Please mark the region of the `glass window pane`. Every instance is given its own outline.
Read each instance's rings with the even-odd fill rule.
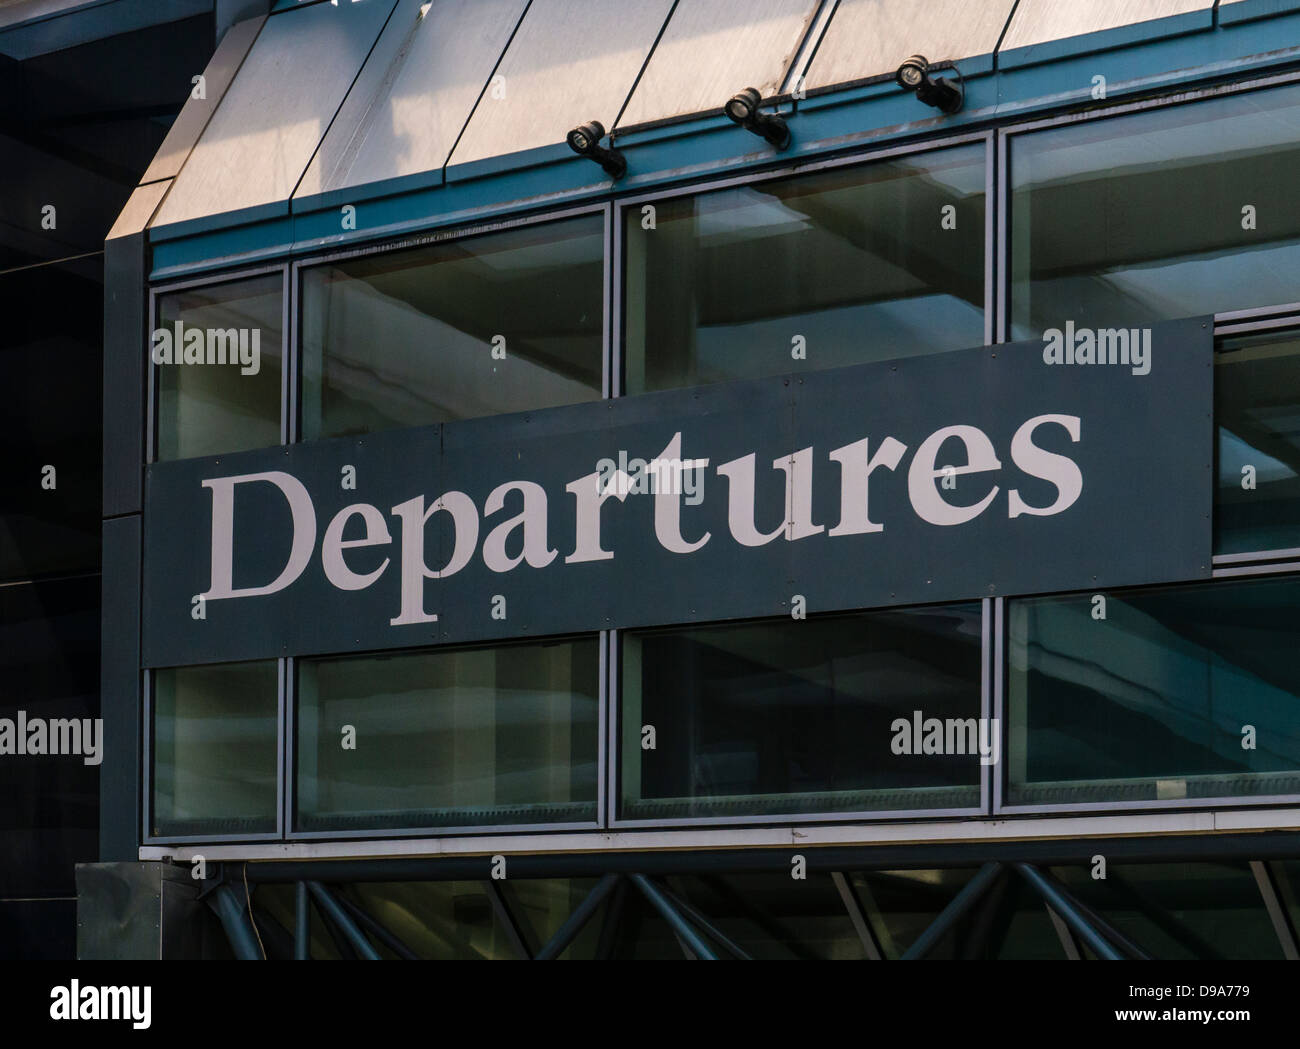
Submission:
[[[309,660],[299,663],[297,783],[298,826],[303,830],[408,828],[591,821],[596,817],[599,663],[597,639],[591,637],[564,641]]]
[[[1218,555],[1300,547],[1300,337],[1293,333],[1275,333],[1225,340],[1216,356],[1214,377],[1217,474],[1214,551]]]
[[[278,272],[243,280],[167,293],[157,298],[158,326],[150,343],[158,388],[157,457],[160,461],[208,456],[280,444],[283,281]]]
[[[160,836],[230,833],[272,833],[276,830],[277,776],[278,669],[275,660],[257,662],[158,669],[154,673],[153,835]]]
[[[602,396],[604,310],[604,217],[593,215],[334,262],[302,272],[303,381],[302,430],[304,439],[357,434],[596,400]]]
[[[969,807],[979,804],[980,763],[976,747],[965,753],[922,753],[927,727],[915,747],[909,747],[913,722],[959,720],[977,731],[981,699],[981,610],[978,603],[790,620],[775,620],[625,634],[622,653],[622,817],[643,819],[754,814]],[[646,726],[654,726],[654,749],[642,749]]]
[[[1014,136],[1011,141],[1011,219],[1012,339],[1030,339],[1071,319],[1078,325],[1146,325],[1160,320],[1290,302],[1300,299],[1293,276],[1300,261],[1300,211],[1294,207],[1295,170],[1300,160],[1300,88],[1286,87],[1167,107]]]
[[[1293,656],[1300,645],[1300,622],[1294,612],[1300,597],[1300,578],[1292,577],[1162,588],[1105,594],[1104,619],[1094,617],[1095,604],[1091,593],[1013,601],[1009,607],[1009,801],[1014,804],[1149,801],[1300,793],[1300,667]]]
[[[984,146],[972,145],[655,202],[653,229],[638,206],[626,211],[625,386],[628,394],[713,382],[827,368],[979,345],[984,341]]]

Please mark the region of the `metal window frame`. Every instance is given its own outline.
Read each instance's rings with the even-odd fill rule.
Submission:
[[[197,667],[268,663],[271,659],[241,660],[228,660],[220,663],[187,665],[178,667],[153,667],[142,670],[143,744],[141,750],[142,757],[143,787],[141,799],[141,846],[188,844],[268,843],[284,841],[285,780],[283,775],[286,743],[285,712],[288,699],[286,685],[286,657],[279,657],[275,659],[277,680],[276,799],[276,827],[274,831],[242,833],[216,831],[208,834],[186,835],[156,835],[152,833],[153,818],[153,771],[155,747],[154,716],[155,676],[158,670]]]
[[[328,659],[364,658],[378,654],[411,654],[473,648],[495,648],[548,643],[564,639],[574,640],[595,639],[597,646],[598,685],[597,750],[594,763],[597,771],[596,816],[591,820],[465,825],[445,825],[429,824],[406,828],[304,831],[296,829],[298,770],[298,665],[317,657],[294,658],[292,672],[286,683],[288,723],[285,729],[282,841],[293,842],[435,839],[468,836],[540,834],[562,832],[591,832],[605,829],[605,787],[603,771],[607,762],[606,735],[607,678],[606,669],[607,630],[558,635],[427,646],[403,649],[383,649],[366,652],[333,653],[319,658]]]
[[[621,638],[610,638],[614,649],[611,660],[610,796],[609,829],[616,831],[631,830],[664,830],[717,827],[790,826],[814,824],[898,823],[988,816],[991,811],[989,766],[980,765],[978,775],[979,802],[973,806],[911,809],[871,809],[808,813],[788,813],[636,819],[622,817],[619,812],[623,795],[620,738],[622,713]],[[910,609],[979,603],[981,612],[980,677],[980,717],[987,716],[991,700],[987,683],[987,654],[992,625],[988,623],[988,599],[851,610],[823,614],[819,618]],[[745,622],[780,622],[782,617],[762,617],[752,620],[670,624],[663,628],[647,628],[653,631],[663,629],[687,629]]]
[[[708,179],[700,182],[653,189],[616,198],[612,201],[613,247],[614,254],[616,307],[613,311],[616,325],[612,333],[614,397],[626,395],[624,369],[624,349],[625,323],[622,287],[626,271],[625,261],[626,239],[624,232],[627,213],[644,205],[679,199],[731,188],[783,181],[803,175],[843,168],[864,167],[897,157],[938,152],[967,145],[983,144],[985,150],[984,221],[984,299],[983,304],[985,344],[991,341],[997,284],[991,271],[995,255],[993,239],[995,217],[993,206],[997,169],[992,158],[996,143],[996,128],[988,128],[869,148],[837,156],[796,159],[761,170]]]
[[[215,287],[247,279],[279,273],[281,277],[281,368],[280,445],[287,444],[289,371],[290,367],[289,322],[291,318],[289,301],[290,283],[290,262],[267,264],[150,285],[147,309],[148,327],[144,349],[146,381],[146,435],[143,465],[148,466],[161,461],[186,461],[182,460],[158,460],[157,453],[159,392],[161,387],[156,376],[159,368],[152,360],[151,333],[158,329],[158,299],[169,294],[194,288]],[[231,451],[216,455],[239,454]],[[205,458],[209,456],[197,456],[191,458]]]
[[[1275,809],[1300,806],[1300,792],[1291,793],[1248,795],[1217,795],[1200,798],[1184,798],[1131,801],[1104,801],[1016,804],[1005,801],[1010,792],[1008,752],[1010,725],[1006,717],[1006,683],[1009,677],[1009,647],[1005,643],[1005,621],[1000,632],[996,665],[996,706],[1000,712],[1003,743],[1000,767],[995,780],[995,803],[992,812],[993,817],[1072,814],[1120,815],[1153,812],[1177,812],[1194,813],[1209,810],[1238,809]],[[1026,595],[1008,600],[1034,600],[1038,597],[1080,596],[1094,593],[1125,594],[1182,587],[1213,587],[1217,579],[1211,578],[1141,586],[1058,592],[1046,595]],[[1290,572],[1278,571],[1260,572],[1281,579],[1292,575],[1300,583],[1300,564]],[[1125,782],[1154,783],[1158,776],[1126,778]],[[1260,776],[1300,774],[1300,769],[1289,773],[1261,773]],[[1114,781],[1100,779],[1093,782],[1103,785]],[[1216,777],[1184,777],[1186,779]]]

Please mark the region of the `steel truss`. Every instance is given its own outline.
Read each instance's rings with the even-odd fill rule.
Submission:
[[[750,960],[751,954],[664,881],[670,875],[697,875],[711,880],[727,874],[790,872],[793,849],[757,849],[515,856],[509,859],[511,879],[598,877],[598,881],[545,943],[534,949],[498,882],[488,877],[488,857],[266,861],[222,865],[203,895],[219,919],[236,958],[258,961],[271,955],[308,959],[313,904],[341,957],[380,961],[382,949],[398,959],[417,960],[418,954],[342,891],[349,883],[471,881],[482,883],[495,923],[520,960],[554,960],[570,946],[604,904],[608,904],[596,956],[604,959],[613,953],[613,930],[633,893],[664,920],[686,958],[701,960]],[[901,955],[902,960],[924,959],[965,920],[976,943],[987,936],[1016,879],[1039,899],[1060,939],[1064,957],[1072,959],[1147,960],[1154,956],[1073,893],[1048,868],[1086,865],[1099,853],[1113,863],[1247,862],[1284,958],[1300,960],[1300,938],[1281,893],[1277,861],[1300,858],[1300,834],[1268,833],[1214,837],[1151,837],[1102,840],[808,848],[800,854],[807,877],[830,878],[868,960],[884,959],[880,921],[860,899],[849,876],[853,871],[969,868],[982,865]],[[1120,905],[1136,902],[1143,913],[1200,955],[1212,957],[1212,949],[1170,914],[1138,896],[1120,877],[1106,890]],[[291,933],[257,907],[251,885],[295,885],[294,926]],[[766,914],[728,887],[727,891],[769,933],[782,939],[790,935],[777,917]]]

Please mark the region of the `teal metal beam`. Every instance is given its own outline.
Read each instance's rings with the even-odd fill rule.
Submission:
[[[610,873],[603,876],[547,943],[534,955],[534,960],[553,960],[571,943],[605,898],[618,884],[620,879],[619,875]]]
[[[230,884],[222,884],[215,889],[208,898],[209,904],[217,915],[238,960],[264,960],[247,908],[246,902]]]
[[[630,879],[642,893],[648,901],[668,923],[676,935],[683,941],[685,946],[700,960],[718,960],[716,954],[675,907],[658,886],[642,874],[630,874]]]
[[[1017,863],[1014,867],[1025,880],[1099,958],[1106,960],[1125,960],[1124,956],[1082,915],[1073,897],[1053,880],[1029,864]]]
[[[923,932],[902,956],[902,960],[917,960],[925,957],[941,939],[997,881],[1004,871],[1001,863],[986,863]]]
[[[307,887],[305,882],[300,881],[295,884],[296,899],[295,944],[294,960],[310,960],[310,899]]]
[[[317,904],[360,957],[366,960],[381,960],[381,957],[353,919],[326,888],[320,882],[308,881],[307,886]]]
[[[419,956],[398,937],[387,929],[381,923],[345,897],[339,896],[338,901],[359,924],[377,940],[403,960],[421,960]]]
[[[712,938],[737,960],[753,960],[752,956],[717,928],[711,920],[696,908],[666,888],[661,886],[660,889],[669,902],[697,927]]]

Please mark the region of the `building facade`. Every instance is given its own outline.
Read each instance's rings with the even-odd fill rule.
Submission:
[[[1297,957],[1300,578],[1300,195],[1300,6],[1282,0],[988,1],[648,0],[634,4],[550,0],[282,2],[228,31],[106,241],[101,863],[81,868],[82,955],[135,949],[261,957]],[[172,924],[109,913],[122,882]]]

